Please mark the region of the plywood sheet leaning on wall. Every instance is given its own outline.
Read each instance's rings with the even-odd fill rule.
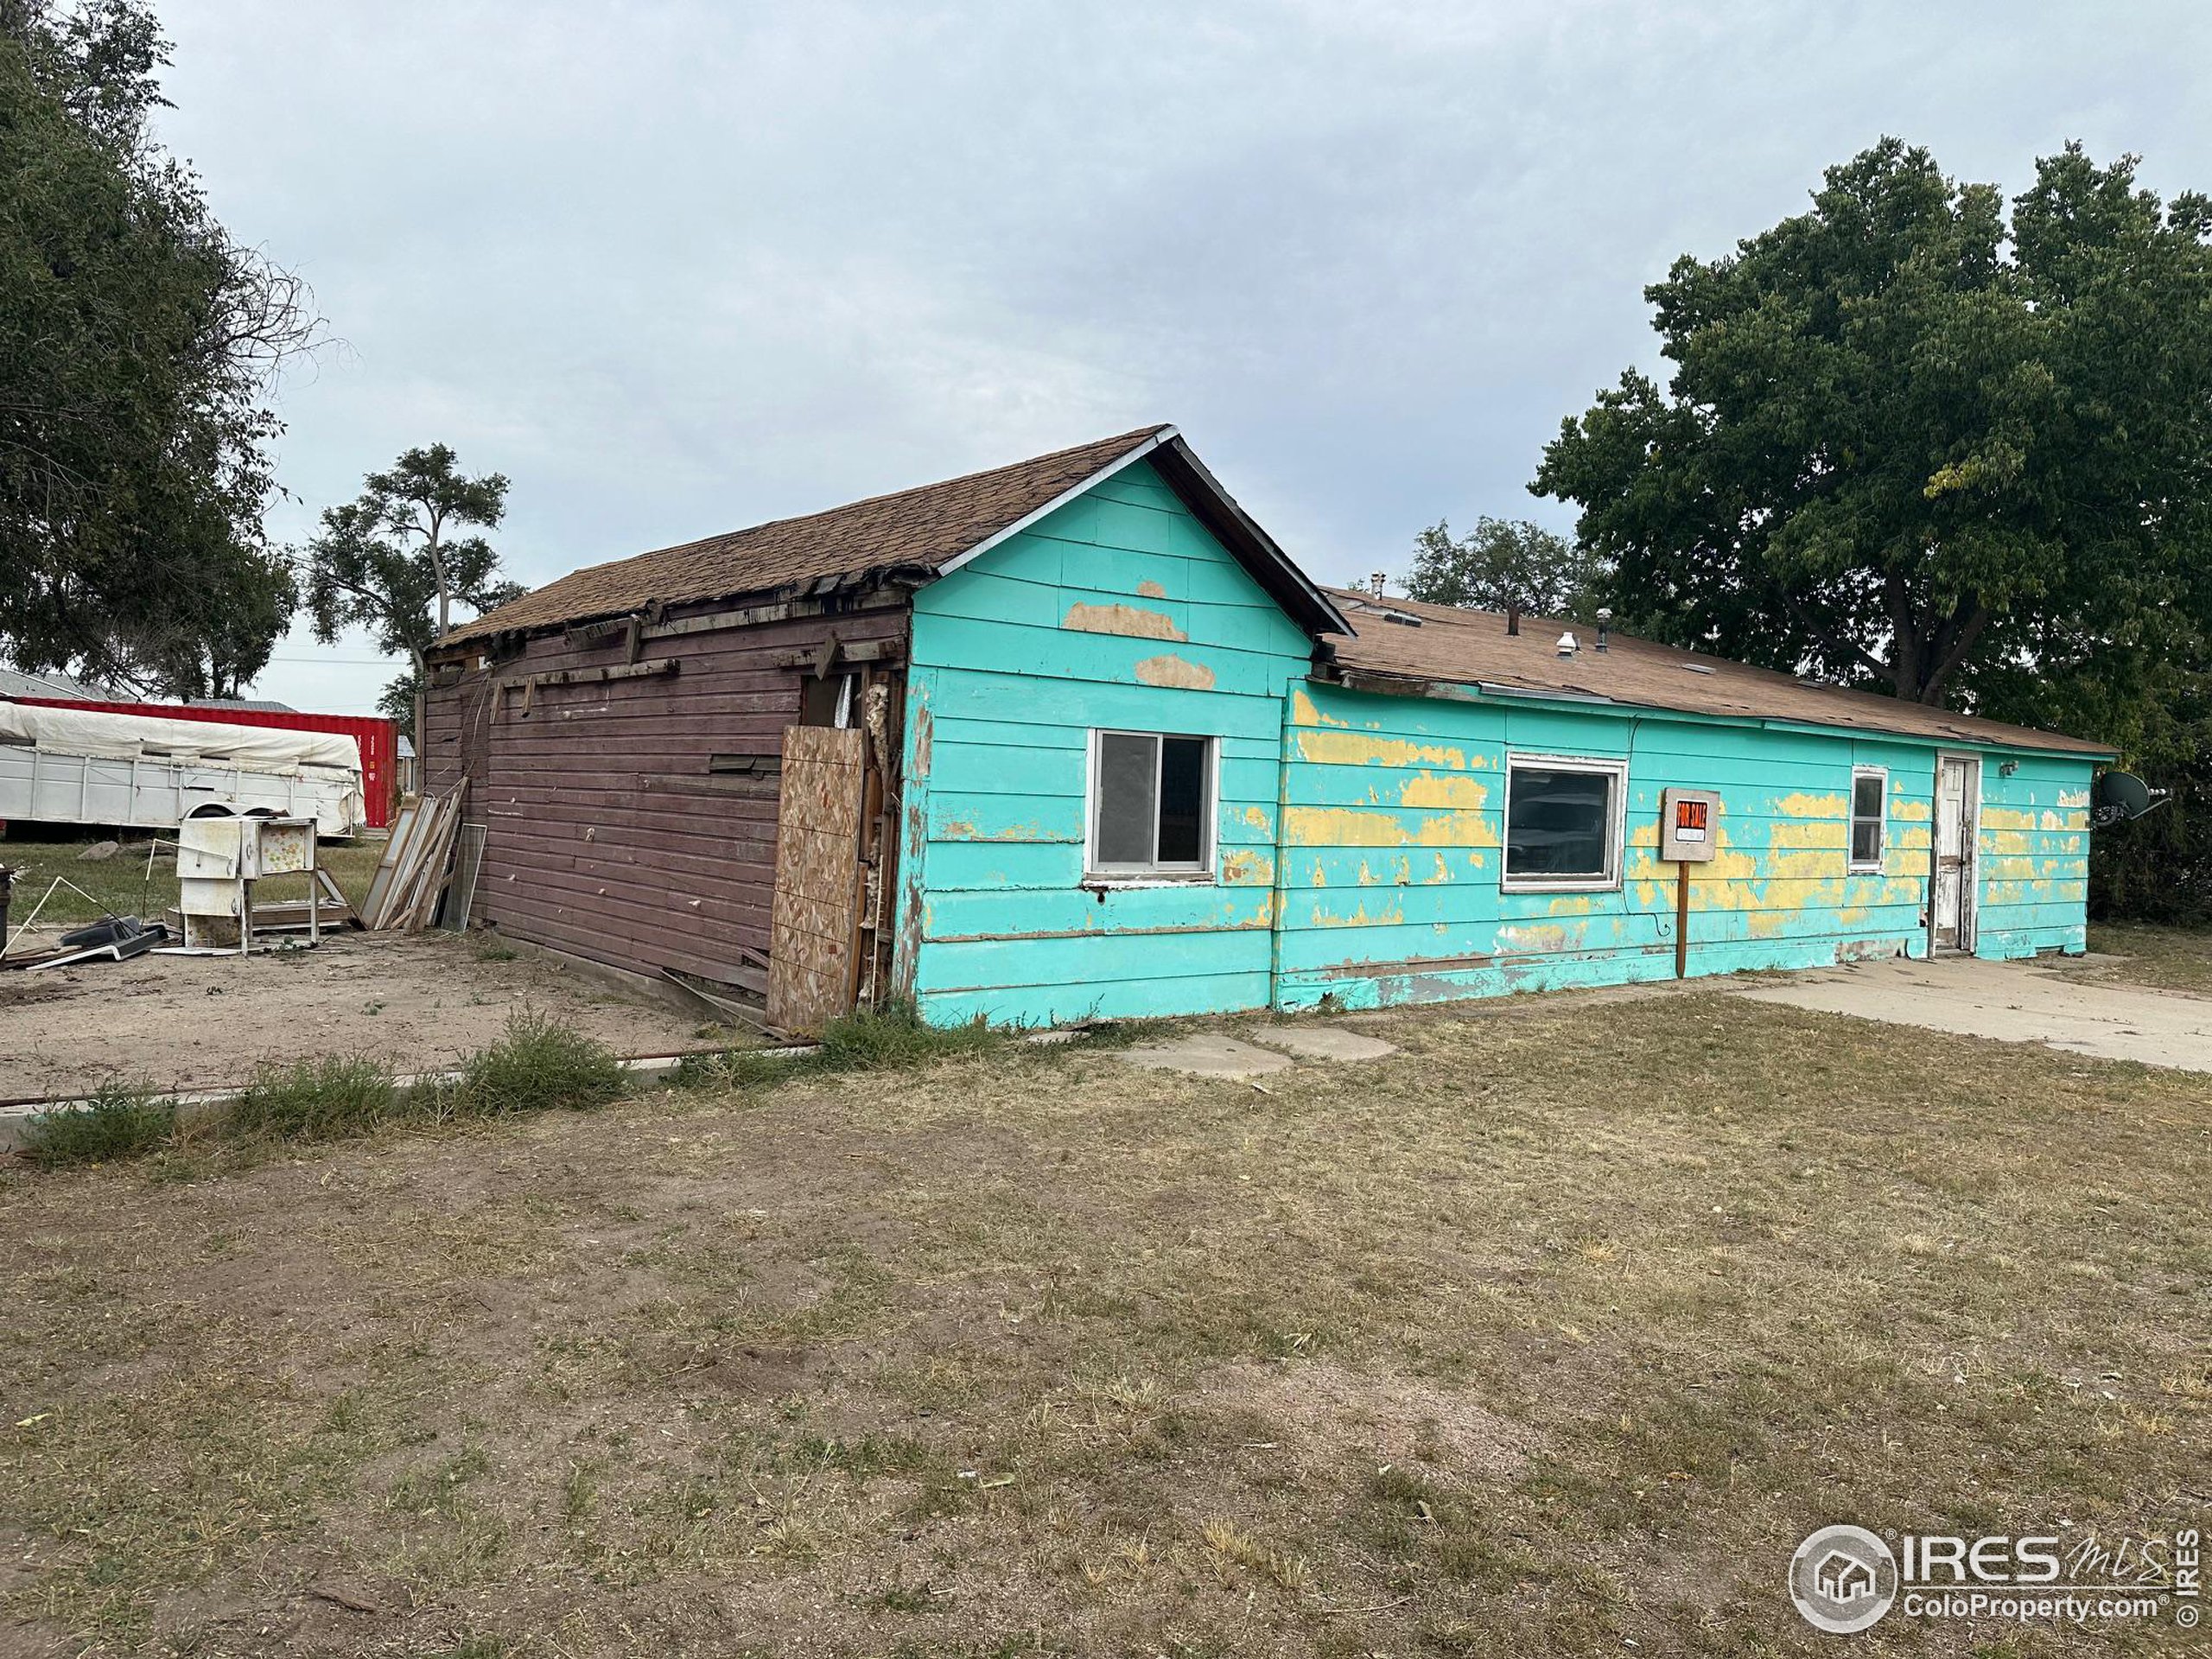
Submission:
[[[866,738],[860,729],[793,726],[785,731],[766,1016],[772,1024],[788,1032],[810,1033],[852,1007],[861,886],[860,844],[866,771]]]

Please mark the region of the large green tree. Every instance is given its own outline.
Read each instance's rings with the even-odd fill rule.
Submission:
[[[368,475],[358,499],[322,512],[319,534],[296,556],[306,582],[307,605],[319,641],[330,645],[348,626],[367,629],[381,651],[407,657],[410,666],[383,694],[379,705],[412,732],[416,702],[424,678],[426,651],[453,625],[456,602],[482,614],[525,591],[501,574],[497,552],[482,535],[461,532],[497,529],[503,518],[509,480],[497,473],[470,479],[459,472],[454,451],[442,443],[406,450],[389,470]]]
[[[1610,594],[1625,626],[1787,670],[2108,739],[2178,794],[2172,810],[2097,838],[2094,902],[2109,910],[2212,915],[2212,200],[2188,192],[2166,201],[2138,184],[2133,157],[2099,166],[2075,145],[2038,162],[2034,184],[2007,204],[1996,187],[1947,179],[1927,152],[1887,139],[1828,174],[1810,207],[1710,262],[1686,257],[1647,292],[1671,372],[1665,385],[1632,370],[1548,446],[1533,489],[1579,505],[1581,543],[1616,563]]]
[[[1414,565],[1406,582],[1408,595],[1421,601],[1477,609],[1525,612],[1534,616],[1570,617],[1592,607],[1593,592],[1606,574],[1601,564],[1574,543],[1533,522],[1503,520],[1483,515],[1466,535],[1454,537],[1446,521],[1422,530],[1416,537]]]
[[[297,603],[286,561],[263,539],[262,511],[273,486],[267,446],[279,429],[268,399],[279,365],[315,342],[320,327],[301,283],[233,241],[211,213],[194,175],[160,148],[148,130],[168,50],[151,13],[135,0],[0,1],[0,655],[31,670],[65,668],[175,696],[230,695],[264,665]]]
[[[1987,702],[2024,675],[2063,676],[2136,634],[2158,607],[2184,601],[2212,539],[2212,202],[2190,194],[2166,203],[2135,185],[2133,157],[2100,167],[2075,146],[2038,163],[2035,185],[2007,207],[1997,188],[1947,179],[1927,152],[1887,139],[1828,174],[1811,207],[1709,263],[1686,257],[1647,292],[1672,372],[1666,386],[1633,370],[1548,446],[1534,488],[1579,505],[1583,544],[1617,563],[1613,594],[1624,617],[1664,636],[1931,702]]]

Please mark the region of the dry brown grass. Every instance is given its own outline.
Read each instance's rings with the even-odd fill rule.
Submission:
[[[40,912],[40,924],[79,925],[111,912],[156,920],[177,903],[179,895],[175,852],[167,850],[149,863],[149,832],[133,830],[118,836],[128,850],[102,861],[87,861],[79,856],[86,848],[113,836],[105,832],[86,832],[80,840],[30,841],[0,836],[0,862],[18,870],[12,925],[21,925],[58,876],[83,891],[82,895],[66,887],[54,891]],[[383,839],[324,843],[318,848],[317,859],[350,896],[364,898],[385,845]],[[265,902],[307,896],[306,877],[270,877],[256,888]]]
[[[8,1651],[368,1654],[1623,1653],[1752,1655],[1816,1648],[1778,1589],[1796,1540],[1831,1519],[1916,1529],[2170,1527],[2208,1506],[2212,1371],[2205,1311],[2212,1082],[1867,1024],[1694,992],[1628,1003],[1470,1007],[1384,1027],[1407,1055],[1360,1069],[1300,1067],[1255,1089],[1128,1071],[1104,1054],[1014,1049],[894,1075],[817,1076],[622,1103],[604,1112],[337,1143],[229,1174],[177,1158],[84,1173],[1,1174],[0,1543]],[[2055,1632],[1913,1627],[1892,1615],[1855,1652],[2077,1652]]]
[[[2212,930],[2173,928],[2114,922],[2091,926],[2088,941],[2090,951],[2115,960],[2076,965],[2076,971],[2094,972],[2165,989],[2212,995]]]

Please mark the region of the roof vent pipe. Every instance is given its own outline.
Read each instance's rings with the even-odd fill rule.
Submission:
[[[1378,601],[1383,597],[1387,577],[1385,573],[1377,571],[1371,574],[1370,580],[1370,586],[1371,596]]]
[[[1562,658],[1573,658],[1576,653],[1579,646],[1575,635],[1570,631],[1560,635],[1557,643],[1557,655]]]
[[[1601,607],[1597,611],[1598,632],[1594,648],[1600,652],[1607,652],[1610,630],[1613,613],[1609,607]]]

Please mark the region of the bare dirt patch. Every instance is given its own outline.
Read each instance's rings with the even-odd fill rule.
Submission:
[[[1325,1362],[1268,1365],[1238,1363],[1223,1367],[1202,1379],[1196,1394],[1204,1403],[1252,1413],[1260,1420],[1281,1426],[1293,1454],[1310,1462],[1350,1453],[1376,1464],[1420,1464],[1452,1473],[1498,1477],[1516,1471],[1525,1463],[1533,1436],[1529,1427],[1488,1409],[1470,1392],[1383,1369],[1362,1371]]]
[[[260,1062],[365,1051],[404,1072],[442,1068],[498,1039],[512,1011],[535,1007],[600,1039],[626,1058],[712,1046],[697,1037],[698,1023],[668,1010],[612,996],[590,982],[535,957],[486,958],[477,942],[449,935],[365,934],[334,933],[318,948],[250,957],[149,957],[36,972],[0,972],[0,1101],[48,1097],[80,1089],[105,1074],[146,1077],[160,1088],[211,1087],[243,1082]]]

